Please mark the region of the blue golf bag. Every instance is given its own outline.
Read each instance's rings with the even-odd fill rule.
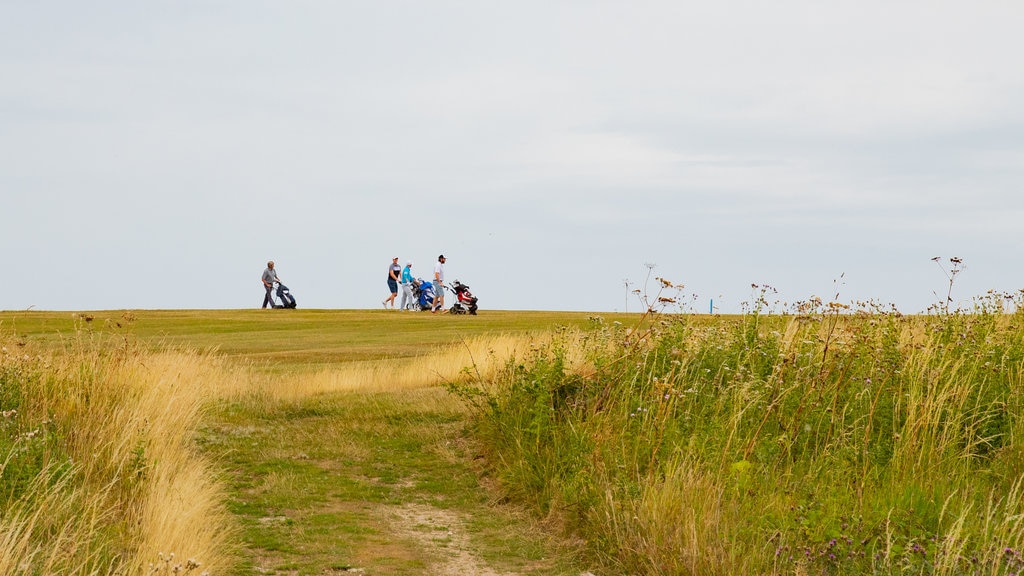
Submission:
[[[421,311],[430,310],[435,297],[435,293],[432,282],[424,282],[422,278],[417,278],[414,282],[413,286],[414,294],[417,298],[417,303]]]

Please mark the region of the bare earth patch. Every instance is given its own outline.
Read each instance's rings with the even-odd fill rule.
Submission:
[[[387,524],[395,535],[415,541],[435,559],[431,572],[434,576],[464,576],[470,574],[478,576],[521,576],[516,572],[498,572],[483,563],[474,553],[461,517],[454,512],[422,504],[406,504],[401,506],[383,508],[381,512],[383,521]]]

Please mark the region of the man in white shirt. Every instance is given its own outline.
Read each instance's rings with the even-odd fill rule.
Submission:
[[[438,262],[435,264],[433,284],[435,295],[434,305],[432,307],[432,313],[436,313],[439,309],[443,311],[444,305],[444,266],[446,259],[443,254],[438,257]]]

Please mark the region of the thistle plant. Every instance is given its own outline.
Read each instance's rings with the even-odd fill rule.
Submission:
[[[627,278],[623,281],[627,290],[627,294],[631,294],[639,300],[644,315],[673,311],[682,311],[697,298],[695,294],[690,298],[684,297],[683,292],[686,287],[682,284],[678,284],[662,277],[652,275],[657,264],[648,262],[644,264],[647,271],[642,287],[635,288],[630,292],[629,287],[632,283]],[[652,279],[656,284],[653,289],[651,285]]]

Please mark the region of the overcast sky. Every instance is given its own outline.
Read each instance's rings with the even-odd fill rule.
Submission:
[[[377,308],[387,294],[386,269],[393,256],[413,260],[416,274],[428,278],[439,253],[447,256],[447,277],[470,284],[483,309],[638,311],[626,288],[641,288],[649,271],[683,285],[695,311],[736,312],[755,295],[750,284],[772,285],[779,300],[876,300],[909,313],[922,311],[948,292],[948,257],[962,257],[967,268],[954,280],[953,297],[962,304],[989,290],[1024,289],[1024,33],[1024,2],[850,1],[479,2],[425,1],[0,1],[0,233],[5,275],[0,310],[249,308],[262,304],[261,272],[271,258],[302,308]]]

